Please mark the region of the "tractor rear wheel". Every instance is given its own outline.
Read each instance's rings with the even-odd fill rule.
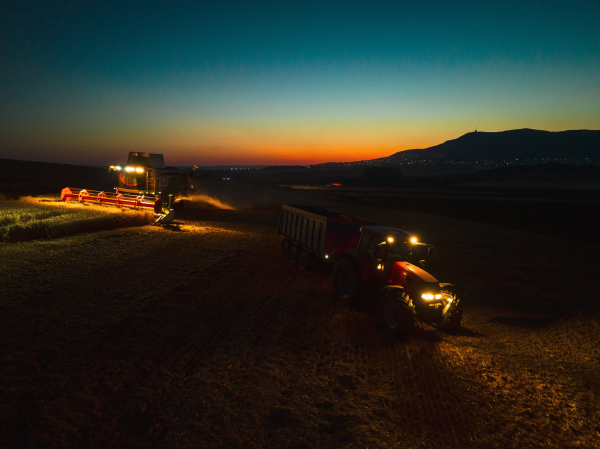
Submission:
[[[462,318],[463,312],[462,308],[460,304],[460,300],[454,293],[452,302],[444,314],[442,320],[436,327],[438,329],[448,333],[451,333],[457,330],[460,326]]]
[[[381,301],[381,315],[384,326],[388,334],[392,335],[405,336],[411,332],[414,326],[415,321],[414,306],[411,300],[400,290],[392,290],[385,295]]]
[[[299,256],[298,259],[298,265],[300,269],[304,271],[308,269],[309,263],[309,255],[307,251],[302,251]]]
[[[351,261],[345,258],[341,258],[337,263],[333,272],[333,278],[334,290],[338,298],[343,301],[347,301],[351,306],[355,306],[359,304],[362,297],[362,281],[357,266]]]
[[[290,245],[288,240],[283,241],[283,242],[281,246],[281,250],[284,258],[288,260],[289,254]]]
[[[290,248],[289,253],[289,260],[294,264],[296,264],[298,261],[298,247],[295,245],[294,245]]]

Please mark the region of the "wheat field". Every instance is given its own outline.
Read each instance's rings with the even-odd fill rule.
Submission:
[[[8,243],[23,242],[43,238],[57,238],[77,234],[82,232],[97,231],[122,227],[146,225],[152,222],[154,216],[150,212],[85,203],[81,204],[76,202],[65,203],[56,196],[22,197],[17,200],[9,199],[0,195],[0,242]]]

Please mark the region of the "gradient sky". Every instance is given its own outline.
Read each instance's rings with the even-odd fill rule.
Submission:
[[[600,1],[487,2],[304,1],[254,2],[213,1],[179,2],[128,1],[38,2],[4,0],[0,7],[0,158],[81,164],[104,165],[125,161],[128,151],[162,152],[170,165],[263,164],[307,164],[330,161],[352,161],[388,156],[398,151],[435,145],[474,130],[493,131],[522,128],[551,130],[600,129]]]

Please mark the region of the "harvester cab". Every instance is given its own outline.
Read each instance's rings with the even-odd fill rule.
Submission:
[[[334,288],[338,297],[353,304],[368,303],[372,304],[381,316],[385,327],[390,333],[404,334],[410,331],[417,319],[445,331],[453,331],[459,327],[462,316],[460,303],[451,284],[441,283],[424,269],[433,254],[432,246],[419,242],[416,236],[402,229],[382,226],[363,226],[361,230],[361,235],[358,247],[344,251],[334,269],[333,276]]]
[[[194,189],[189,179],[193,172],[182,171],[176,167],[165,166],[163,155],[150,153],[147,157],[144,152],[130,152],[126,164],[110,166],[109,171],[114,173],[115,192],[102,192],[83,189],[65,188],[61,194],[61,199],[65,201],[76,199],[80,202],[88,201],[103,204],[107,203],[120,207],[127,206],[137,208],[152,208],[157,218],[156,223],[165,223],[173,221],[175,210],[183,208],[183,201],[181,197],[186,195],[187,190]]]

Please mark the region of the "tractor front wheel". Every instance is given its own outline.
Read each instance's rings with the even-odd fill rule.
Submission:
[[[435,327],[438,329],[447,333],[451,333],[457,330],[460,326],[462,318],[463,312],[462,308],[460,304],[460,300],[454,293],[452,296],[452,301],[445,312],[440,323]]]
[[[359,304],[362,296],[362,281],[358,269],[354,263],[346,258],[342,258],[337,263],[333,272],[333,278],[334,290],[338,298],[343,301],[347,301],[349,304],[354,306]]]
[[[405,336],[409,334],[414,327],[415,320],[414,315],[414,307],[412,301],[402,291],[391,291],[382,298],[381,315],[384,326],[388,334],[392,335]]]

